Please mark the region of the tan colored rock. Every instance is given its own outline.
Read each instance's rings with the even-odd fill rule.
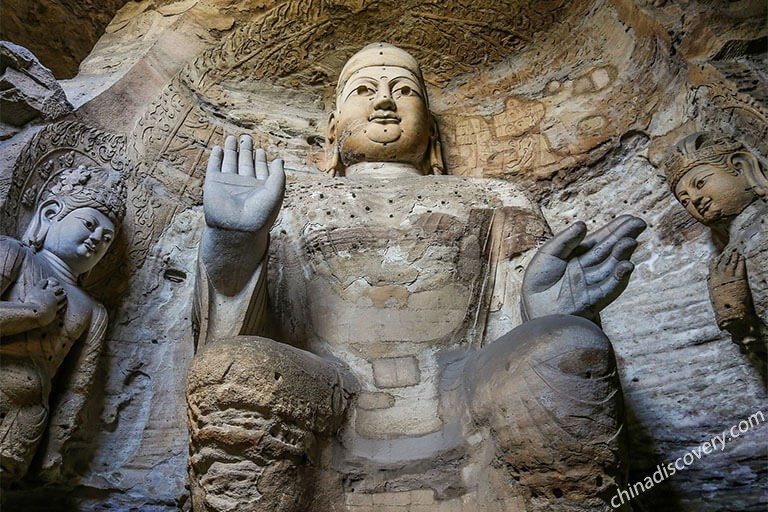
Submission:
[[[4,509],[71,500],[72,508],[95,508],[108,502],[113,507],[174,510],[185,494],[186,417],[182,371],[193,359],[189,314],[200,229],[200,190],[210,145],[223,142],[223,133],[250,133],[271,157],[285,158],[290,196],[305,178],[314,183],[324,162],[322,143],[337,74],[350,54],[375,39],[407,46],[422,62],[449,172],[476,175],[483,168],[536,197],[552,230],[559,231],[580,217],[595,227],[626,211],[644,218],[650,225],[632,259],[638,264],[628,290],[601,314],[602,325],[614,345],[625,395],[631,446],[630,482],[637,482],[694,447],[704,435],[722,432],[762,407],[767,397],[760,376],[717,325],[706,285],[707,261],[719,254],[706,227],[694,221],[669,192],[647,140],[668,136],[667,147],[694,131],[719,131],[735,136],[755,155],[766,155],[764,2],[653,2],[628,0],[540,4],[444,3],[432,9],[421,2],[380,3],[235,2],[205,1],[179,13],[174,1],[129,2],[87,60],[82,77],[62,85],[90,131],[73,145],[84,154],[102,150],[109,167],[109,151],[129,145],[137,188],[130,201],[140,214],[126,225],[129,266],[113,274],[111,283],[130,284],[122,300],[98,286],[90,288],[105,301],[114,301],[103,363],[103,412],[91,411],[102,427],[80,448],[79,487],[53,498],[49,489],[5,494]],[[765,429],[756,429],[631,501],[636,508],[705,512],[763,509]],[[527,260],[525,255],[487,274],[486,314],[476,317],[486,339],[496,339],[521,321],[516,295]],[[25,170],[47,151],[25,151],[37,127],[1,143],[0,199],[2,232],[18,238],[16,215],[4,207],[19,200],[14,190],[4,202],[21,154]],[[60,34],[91,18],[101,5],[68,24],[48,24],[38,40],[55,49]],[[477,499],[439,496],[431,506],[447,510],[477,510]],[[491,226],[500,233],[526,210],[497,210]],[[317,503],[343,503],[344,499],[326,492],[339,483],[321,478],[316,493]],[[55,129],[38,140],[54,147],[84,131]],[[375,357],[406,357],[411,348],[382,346],[370,351]],[[512,243],[494,233],[487,251],[501,256]],[[271,300],[278,317],[287,294],[271,281]],[[307,209],[325,211],[326,202],[308,194]],[[498,502],[502,511],[523,507],[515,498]],[[472,476],[488,465],[477,463],[466,470]],[[13,18],[36,11],[13,7]],[[451,489],[451,483],[436,476],[440,488]],[[383,478],[373,487],[385,494]],[[274,275],[282,269],[272,263],[269,272]],[[370,496],[344,489],[347,496]],[[119,245],[110,253],[125,254]],[[403,449],[415,453],[420,444]]]
[[[26,125],[34,121],[41,122],[52,122],[72,112],[72,107],[68,102],[62,89],[48,69],[41,65],[35,56],[25,48],[6,41],[1,41],[0,49],[0,140],[8,139]]]
[[[697,221],[711,228],[723,247],[721,254],[711,263],[708,279],[709,291],[718,327],[731,333],[733,341],[746,350],[758,353],[756,362],[765,374],[764,354],[768,340],[768,317],[765,304],[768,298],[765,276],[768,271],[766,232],[766,199],[768,195],[768,177],[763,163],[739,142],[721,134],[695,133],[678,142],[675,148],[670,149],[664,163],[670,187],[679,201]]]

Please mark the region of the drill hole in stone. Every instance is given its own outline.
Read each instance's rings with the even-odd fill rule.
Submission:
[[[163,277],[167,280],[174,283],[179,283],[184,282],[187,276],[186,273],[180,270],[176,269],[168,269],[164,271]]]

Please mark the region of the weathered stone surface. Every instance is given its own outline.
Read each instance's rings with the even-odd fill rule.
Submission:
[[[48,69],[41,65],[35,56],[27,49],[6,41],[0,41],[0,140],[8,139],[31,121],[50,122],[72,112],[72,107],[69,103],[61,87]]]
[[[71,477],[66,467],[70,453],[89,431],[85,413],[97,371],[108,321],[106,309],[79,287],[81,276],[90,272],[103,257],[117,235],[125,210],[125,186],[121,176],[112,170],[82,167],[65,169],[47,179],[34,201],[34,214],[21,241],[5,236],[0,238],[0,339],[1,343],[0,376],[0,475],[4,486],[18,481],[26,476],[36,455],[46,480],[56,483]]]
[[[765,3],[749,1],[722,3],[617,0],[535,6],[504,2],[483,13],[483,3],[441,5],[437,14],[405,2],[396,10],[379,2],[330,4],[325,10],[309,2],[256,3],[208,2],[130,2],[84,66],[88,74],[64,85],[82,120],[97,128],[120,131],[141,166],[142,193],[136,196],[141,209],[141,271],[133,271],[128,294],[116,310],[105,361],[104,426],[94,442],[96,454],[86,462],[80,491],[56,495],[70,509],[111,503],[114,509],[174,510],[176,497],[184,495],[186,441],[182,375],[192,356],[188,315],[192,293],[193,272],[201,213],[198,207],[207,148],[225,133],[251,132],[272,158],[285,157],[290,181],[288,199],[303,177],[322,166],[326,106],[333,94],[333,81],[346,57],[375,38],[410,47],[425,64],[432,103],[444,141],[447,167],[460,174],[497,176],[514,181],[540,200],[547,220],[555,232],[581,217],[594,227],[627,210],[650,223],[635,256],[637,267],[628,291],[601,314],[603,326],[614,345],[626,401],[631,452],[630,482],[637,482],[765,405],[765,387],[727,335],[719,332],[708,299],[706,262],[717,252],[706,229],[694,222],[670,195],[648,139],[667,137],[670,145],[692,130],[715,130],[734,135],[759,156],[766,155]],[[648,510],[717,511],[764,510],[766,428],[750,431],[632,501]],[[519,312],[506,292],[519,289],[525,257],[496,278],[487,321],[478,320],[491,340],[519,321]],[[435,503],[402,505],[402,496],[376,497],[414,510],[475,510],[477,500],[434,495]],[[352,483],[346,489],[346,506],[374,508],[373,497],[387,490],[371,488],[372,495],[352,492]],[[24,132],[1,147],[12,163],[34,133]],[[307,210],[340,212],[341,195],[333,205],[318,196],[306,195]],[[33,500],[28,494],[24,510],[50,509],[51,499]],[[523,505],[509,500],[498,505],[505,511]],[[10,183],[10,173],[2,171],[0,185]]]
[[[71,78],[77,74],[79,63],[86,57],[117,11],[128,0],[91,1],[86,3],[65,1],[61,2],[7,0],[3,5],[3,22],[0,28],[0,38],[9,40],[31,50],[60,79]]]

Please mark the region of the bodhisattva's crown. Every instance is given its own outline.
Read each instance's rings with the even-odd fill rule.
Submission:
[[[724,135],[702,132],[697,132],[686,137],[666,152],[662,162],[662,166],[666,174],[670,188],[674,191],[678,183],[688,171],[697,166],[704,164],[725,165],[726,158],[732,153],[745,149],[742,144],[730,137]]]
[[[120,221],[125,217],[127,192],[124,178],[119,172],[97,167],[87,167],[82,165],[76,168],[68,169],[61,172],[54,183],[49,189],[47,197],[71,197],[79,203],[87,204],[89,203],[106,214],[113,219]]]

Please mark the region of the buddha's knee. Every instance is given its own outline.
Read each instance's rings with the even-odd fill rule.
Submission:
[[[613,350],[607,337],[595,324],[579,317],[556,315],[527,322],[472,356],[465,367],[464,376],[470,410],[476,423],[489,427],[499,451],[498,456],[517,472],[524,472],[529,487],[546,486],[571,495],[583,493],[583,485],[592,486],[591,492],[600,492],[623,482],[625,469],[622,394]]]
[[[301,477],[316,459],[319,438],[333,434],[342,424],[347,404],[349,383],[343,369],[304,351],[264,338],[246,336],[214,341],[196,356],[188,374],[187,387],[188,417],[190,432],[190,451],[189,470],[194,510],[227,510],[231,504],[238,510],[269,510],[280,511],[299,510],[302,505]]]
[[[611,344],[601,329],[591,322],[579,317],[564,315],[554,315],[527,322],[471,356],[465,367],[464,374],[473,410],[477,415],[486,416],[499,406],[506,408],[525,399],[534,399],[551,414],[557,417],[566,417],[581,409],[605,409],[606,405],[617,403],[621,396],[614,353]]]

